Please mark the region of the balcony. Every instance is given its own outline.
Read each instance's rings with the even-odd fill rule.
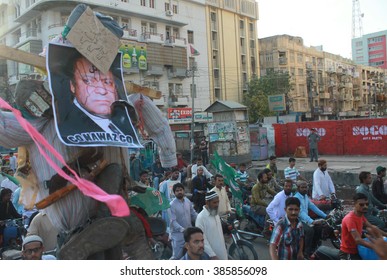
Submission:
[[[163,66],[159,65],[156,65],[148,64],[148,69],[145,74],[147,76],[162,76],[163,74]]]
[[[330,97],[330,93],[328,92],[320,92],[319,95],[320,99],[329,99]]]
[[[169,69],[168,72],[168,77],[169,79],[174,78],[178,78],[182,79],[187,77],[187,73],[186,69],[182,68],[176,68],[172,69]]]
[[[185,47],[186,45],[186,40],[185,38],[181,38],[173,36],[168,36],[170,37],[166,39],[165,44],[170,45],[176,46],[180,46]]]
[[[188,96],[184,96],[170,95],[168,100],[169,106],[188,106],[189,104],[189,98]]]
[[[141,40],[145,42],[162,43],[160,44],[164,43],[164,35],[162,34],[150,32],[145,32],[141,34]]]
[[[122,38],[125,39],[130,39],[137,40],[137,30],[133,29],[126,28],[125,30],[124,28],[124,33]]]
[[[287,65],[287,58],[285,57],[280,57],[279,60],[279,65]]]

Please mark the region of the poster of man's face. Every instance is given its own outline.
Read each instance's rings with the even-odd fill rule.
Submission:
[[[54,115],[58,134],[63,143],[70,146],[116,146],[136,148],[141,146],[131,120],[136,121],[136,114],[133,107],[128,102],[122,77],[121,62],[121,53],[118,53],[108,72],[104,74],[74,48],[61,45],[49,44],[48,51],[48,65],[49,79],[53,100]]]

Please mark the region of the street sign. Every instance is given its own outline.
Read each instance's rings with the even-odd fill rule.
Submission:
[[[285,99],[285,95],[283,94],[281,95],[272,95],[268,96],[269,108],[270,111],[281,112],[279,111],[284,111],[286,110]]]

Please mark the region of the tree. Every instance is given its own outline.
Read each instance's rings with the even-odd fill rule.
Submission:
[[[277,113],[269,111],[268,96],[271,95],[285,94],[286,106],[286,113],[290,112],[289,111],[290,101],[288,97],[288,93],[294,88],[291,82],[291,76],[287,73],[283,73],[279,71],[269,70],[266,75],[259,78],[255,76],[250,80],[248,86],[248,90],[244,97],[243,103],[248,107],[249,113],[249,119],[252,124],[258,121],[263,121],[263,118],[267,116],[272,116]]]

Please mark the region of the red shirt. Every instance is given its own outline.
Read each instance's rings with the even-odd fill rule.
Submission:
[[[363,226],[367,219],[363,216],[358,216],[352,211],[346,215],[343,220],[341,225],[342,229],[341,238],[342,244],[341,242],[340,250],[348,254],[357,254],[358,252],[357,245],[354,239],[351,234],[351,230],[356,230],[361,236],[362,232]]]
[[[187,167],[187,164],[183,159],[179,158],[177,160],[177,165],[176,167],[180,170],[184,168],[185,167]]]

